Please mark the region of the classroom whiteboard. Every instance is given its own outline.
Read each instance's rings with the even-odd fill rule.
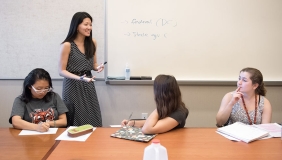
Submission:
[[[92,35],[97,41],[97,57],[98,63],[102,63],[104,61],[105,15],[105,4],[104,0],[41,0],[14,0],[10,1],[1,1],[0,10],[0,17],[1,21],[0,30],[0,79],[23,79],[33,68],[43,68],[47,70],[53,79],[61,78],[58,73],[58,68],[60,44],[66,37],[69,29],[72,16],[77,12],[84,11],[88,12],[93,17],[93,28]],[[99,78],[103,78],[104,76],[103,72],[99,74],[94,74]]]
[[[272,81],[282,81],[282,10],[282,0],[276,0],[179,0],[175,1],[171,0],[106,0],[106,52],[108,64],[108,76],[124,76],[124,69],[127,62],[131,70],[131,76],[150,76],[155,77],[159,74],[168,74],[173,75],[179,80],[236,80],[241,69],[247,67],[254,67],[259,69],[263,74],[265,80]]]

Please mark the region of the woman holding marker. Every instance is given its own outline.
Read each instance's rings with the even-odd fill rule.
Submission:
[[[263,76],[260,71],[254,68],[243,68],[240,72],[236,90],[228,93],[223,97],[219,110],[216,117],[217,126],[219,127],[231,124],[237,122],[241,122],[247,124],[256,124],[269,123],[271,122],[272,110],[271,105],[267,98],[265,98],[266,93],[266,89],[265,89],[263,80]]]
[[[102,127],[102,121],[99,103],[98,100],[94,83],[94,76],[92,76],[91,70],[97,71],[99,74],[104,68],[104,64],[98,65],[97,60],[96,49],[97,47],[96,40],[92,38],[92,17],[88,13],[84,12],[76,12],[72,18],[68,34],[66,38],[62,43],[61,50],[61,55],[59,65],[59,74],[64,77],[63,84],[63,99],[70,102],[74,104],[75,109],[74,124],[76,126],[87,124],[97,127]]]
[[[9,121],[13,126],[15,128],[19,129],[34,130],[40,132],[47,132],[50,127],[56,128],[59,127],[65,127],[67,124],[66,112],[68,112],[68,110],[61,98],[58,94],[52,91],[52,83],[51,78],[48,72],[40,68],[38,68],[33,70],[28,74],[24,80],[22,94],[16,98],[15,98],[12,109],[11,114]]]
[[[122,126],[128,125],[129,126],[142,127],[142,132],[145,134],[153,134],[162,133],[178,128],[184,128],[189,112],[182,100],[180,90],[176,80],[173,76],[165,75],[158,75],[154,81],[154,97],[156,104],[156,108],[150,115],[147,120],[123,120],[121,123]]]

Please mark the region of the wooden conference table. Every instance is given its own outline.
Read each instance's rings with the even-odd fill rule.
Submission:
[[[15,160],[13,159],[22,160],[39,160],[43,158],[54,145],[56,143],[55,139],[65,130],[65,128],[59,129],[58,130],[56,134],[36,135],[23,136],[19,136],[20,130],[15,129],[11,128],[0,128],[0,159],[3,160]]]
[[[49,159],[53,160],[62,159],[66,159],[85,160],[89,159],[102,160],[128,160],[132,159],[141,160],[143,156],[144,148],[151,143],[138,142],[115,138],[109,136],[119,128],[97,128],[85,142],[65,141],[55,141],[55,138],[61,134],[66,129],[62,128],[58,129],[58,133],[54,135],[18,136],[20,130],[8,128],[0,128],[0,151],[1,159]],[[227,139],[216,133],[215,132],[216,128],[184,128],[157,135],[156,138],[160,140],[162,145],[166,147],[168,151],[168,156],[169,160],[196,160],[207,159],[211,160],[226,159],[252,159],[261,160],[265,159],[270,160],[282,160],[282,142],[281,138],[273,138],[265,140],[260,140],[247,144],[243,142],[234,142]]]

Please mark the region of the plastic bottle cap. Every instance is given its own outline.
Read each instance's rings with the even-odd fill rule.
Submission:
[[[158,139],[154,139],[153,138],[152,143],[160,143],[160,140]]]

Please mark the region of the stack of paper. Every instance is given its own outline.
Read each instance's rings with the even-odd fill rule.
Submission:
[[[269,135],[269,134],[267,131],[257,128],[256,127],[251,125],[247,125],[243,123],[239,122],[237,122],[230,125],[223,127],[217,129],[218,132],[225,134],[240,140],[245,142],[247,143],[260,139]]]
[[[253,125],[258,128],[266,131],[269,132],[270,136],[273,137],[281,137],[281,125],[280,125],[276,123],[267,123],[269,124],[265,124]]]

